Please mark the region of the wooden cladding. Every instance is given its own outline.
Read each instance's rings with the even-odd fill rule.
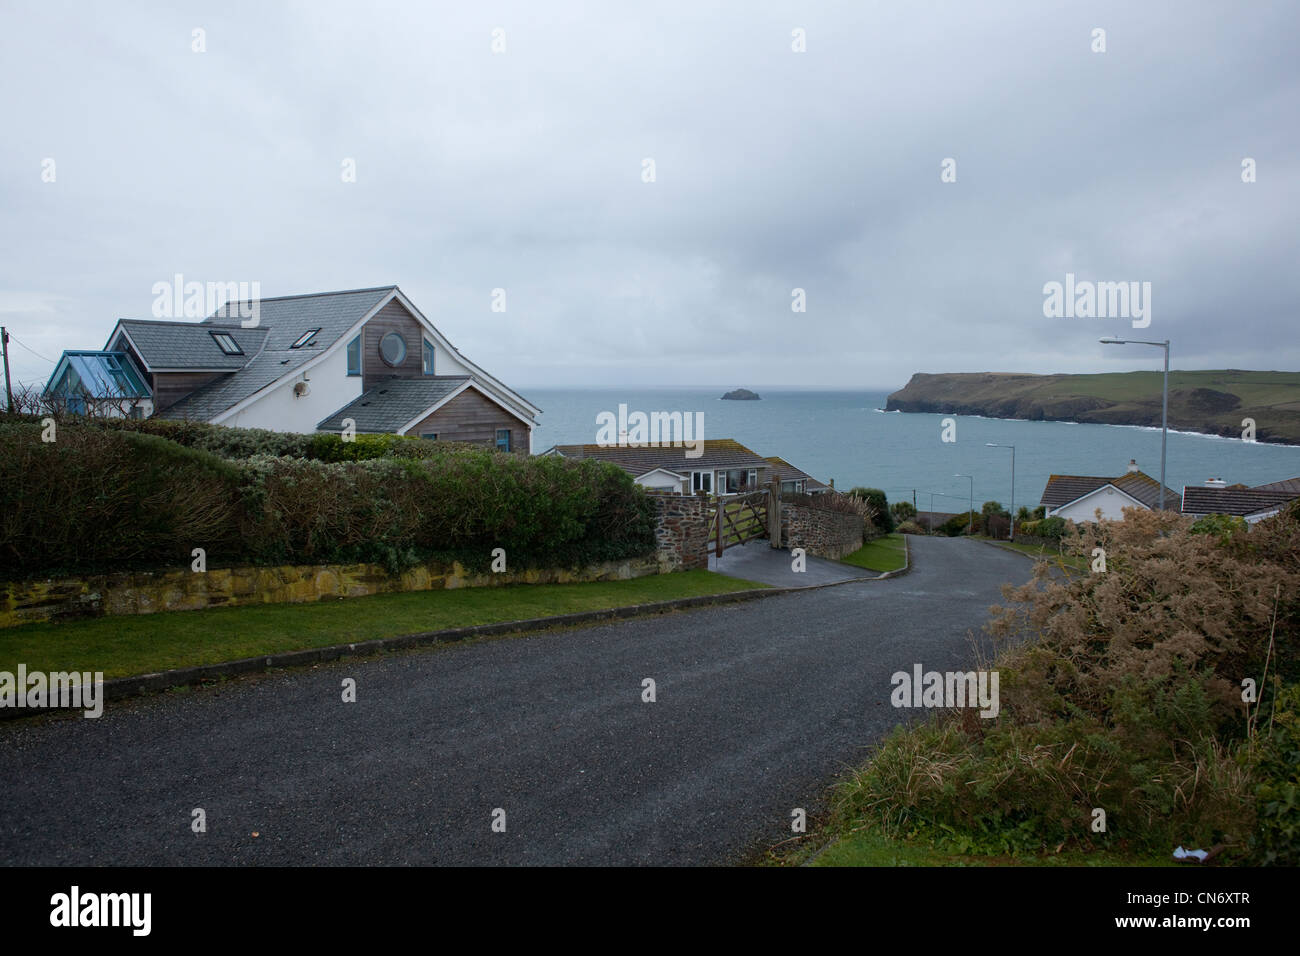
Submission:
[[[230,374],[226,372],[182,372],[178,373],[153,373],[152,378],[153,399],[155,411],[160,411],[172,405],[202,386]]]
[[[495,448],[498,430],[507,429],[510,433],[510,451],[528,455],[530,448],[530,428],[528,424],[470,387],[450,401],[436,412],[409,429],[406,434],[419,437],[426,433],[436,433],[439,440],[480,443]]]
[[[387,379],[394,377],[420,377],[423,373],[423,330],[421,324],[397,301],[393,300],[381,309],[362,329],[362,388],[367,390]],[[406,355],[398,366],[389,366],[380,355],[380,340],[390,332],[397,332],[404,338],[406,346]]]

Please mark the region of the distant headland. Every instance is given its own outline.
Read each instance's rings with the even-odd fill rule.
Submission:
[[[1162,375],[1159,371],[1122,373],[1074,374],[968,373],[914,374],[905,387],[889,395],[885,410],[894,411],[975,415],[996,418],[1160,427],[1161,419]],[[1253,422],[1256,441],[1300,445],[1300,372],[1243,370],[1169,371],[1169,428],[1235,438],[1248,437],[1248,423]]]
[[[754,392],[747,389],[740,388],[728,392],[721,397],[725,400],[740,400],[751,401],[760,400],[760,396]]]

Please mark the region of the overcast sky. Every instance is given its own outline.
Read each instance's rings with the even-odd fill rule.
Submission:
[[[0,319],[21,343],[52,359],[64,348],[101,348],[117,317],[151,317],[154,284],[181,273],[187,281],[258,281],[264,297],[396,283],[469,358],[515,387],[658,384],[899,388],[914,371],[1092,371],[1158,367],[1158,351],[1097,345],[1102,334],[1173,340],[1175,367],[1298,368],[1300,136],[1300,4],[1251,2],[985,3],[746,2],[296,3],[73,4],[3,0],[0,4],[0,190],[4,243],[0,264]],[[1082,280],[1151,282],[1151,325],[1139,334],[1126,319],[1045,318],[1043,285],[1070,272]],[[10,358],[17,380],[43,382],[52,366],[16,345]],[[807,312],[792,313],[792,289],[806,290]],[[956,159],[956,182],[940,182],[944,159]],[[494,288],[506,289],[506,312],[490,310]],[[1242,182],[1244,158],[1255,160],[1257,182]],[[1105,53],[1094,52],[1094,28],[1105,29]],[[346,159],[355,160],[356,182],[343,182]],[[654,160],[655,182],[643,182],[644,159]]]

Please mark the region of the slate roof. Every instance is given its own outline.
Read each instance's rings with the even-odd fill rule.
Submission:
[[[1107,485],[1111,485],[1131,496],[1153,511],[1158,507],[1159,500],[1160,482],[1141,472],[1128,472],[1116,478],[1097,476],[1050,475],[1039,503],[1050,509],[1059,508]],[[1165,491],[1165,510],[1179,510],[1182,496],[1166,486]]]
[[[1245,516],[1281,505],[1300,497],[1300,486],[1291,490],[1275,487],[1288,485],[1296,481],[1292,479],[1250,489],[1220,488],[1197,486],[1185,486],[1182,511],[1187,514],[1219,514]]]
[[[701,457],[687,458],[688,447],[647,447],[639,448],[591,444],[556,445],[543,454],[554,452],[569,458],[593,458],[617,464],[635,478],[657,468],[663,468],[678,474],[686,474],[693,470],[707,470],[721,468],[765,469],[771,467],[769,462],[738,442],[728,439],[706,439]]]
[[[141,357],[151,369],[240,370],[262,348],[267,338],[268,330],[261,328],[245,329],[236,324],[225,324],[122,319],[118,324],[126,333]],[[243,351],[243,355],[229,355],[222,351],[212,336],[213,331],[227,332]]]
[[[343,430],[343,418],[353,418],[357,433],[393,433],[450,395],[471,378],[467,376],[426,376],[415,378],[392,378],[370,389],[318,424],[317,429],[321,431],[339,432]]]
[[[830,490],[830,486],[821,482],[779,457],[772,456],[765,459],[771,467],[771,473],[775,475],[779,481],[787,481],[801,479],[805,480],[805,491],[822,490]]]
[[[263,299],[259,300],[259,325],[253,329],[243,329],[236,324],[232,333],[242,347],[249,332],[260,332],[263,340],[258,350],[239,357],[244,364],[234,373],[201,387],[159,413],[159,417],[186,419],[209,420],[307,363],[331,346],[397,287],[386,287]],[[229,320],[211,315],[200,323],[188,325],[210,340],[209,331],[229,328]],[[289,347],[307,330],[318,327],[320,331],[310,345],[295,349]]]
[[[1300,476],[1257,486],[1252,490],[1259,491],[1279,491],[1291,493],[1295,496],[1300,496]]]

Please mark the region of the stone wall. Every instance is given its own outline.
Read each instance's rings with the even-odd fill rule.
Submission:
[[[467,571],[458,563],[446,565],[430,561],[394,577],[374,564],[243,567],[194,572],[189,570],[125,573],[56,580],[0,582],[0,628],[64,618],[109,616],[273,603],[300,603],[377,594],[528,583],[564,583],[625,579],[680,570],[707,569],[707,545],[712,508],[704,498],[652,494],[658,510],[656,554],[642,558],[603,563],[578,570],[550,569],[478,574]]]
[[[839,559],[861,548],[864,542],[864,520],[859,516],[805,506],[781,501],[781,544],[787,548],[803,548],[808,554],[831,559]]]
[[[658,517],[656,530],[657,556],[663,569],[669,571],[699,569],[708,569],[708,542],[711,522],[714,514],[713,507],[707,497],[666,494],[652,494],[651,498],[655,501]]]
[[[480,574],[467,571],[458,563],[447,565],[428,562],[395,576],[373,564],[248,567],[208,570],[123,573],[82,578],[0,583],[0,628],[53,619],[123,615],[275,603],[300,603],[377,594],[528,583],[562,583],[628,579],[659,573],[666,568],[657,556],[604,563],[577,570],[534,570]]]

